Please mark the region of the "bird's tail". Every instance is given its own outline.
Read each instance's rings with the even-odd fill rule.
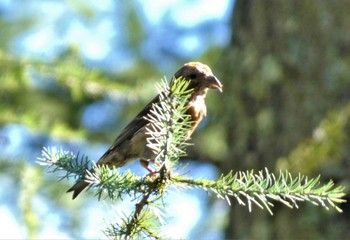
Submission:
[[[85,180],[81,180],[78,182],[69,189],[68,188],[67,193],[69,192],[73,192],[72,200],[73,199],[74,199],[90,184],[84,181]]]

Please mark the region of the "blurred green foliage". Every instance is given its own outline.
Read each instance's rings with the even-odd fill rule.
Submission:
[[[73,45],[68,47],[52,60],[44,60],[20,56],[12,52],[13,40],[35,25],[36,16],[26,17],[17,16],[17,21],[0,19],[0,79],[0,126],[3,128],[15,124],[26,126],[36,139],[27,139],[23,136],[16,136],[40,155],[40,150],[48,139],[64,142],[75,142],[83,140],[90,143],[97,142],[110,142],[114,139],[118,129],[124,126],[126,121],[134,116],[137,111],[155,95],[154,83],[162,77],[150,64],[140,59],[133,66],[122,72],[116,73],[118,69],[109,72],[87,66],[79,51],[79,46]],[[16,149],[15,156],[2,156],[0,160],[0,176],[13,180],[16,201],[12,203],[12,208],[19,213],[18,218],[27,238],[36,238],[46,225],[44,215],[56,214],[65,217],[63,223],[66,232],[72,236],[81,237],[82,217],[83,201],[72,202],[68,196],[62,197],[64,189],[68,189],[68,183],[57,184],[57,179],[44,175],[42,170],[39,166],[33,165],[34,160],[20,149]],[[93,131],[82,124],[82,116],[87,107],[94,103],[108,100],[114,103],[133,107],[122,108],[119,115],[114,116],[112,129]],[[85,18],[92,18],[95,10],[80,1],[70,1],[72,8]],[[4,149],[10,146],[10,139],[0,134],[0,146]],[[42,200],[46,203],[39,212],[38,205]],[[50,213],[45,212],[48,208],[52,208]],[[11,199],[1,199],[6,203]]]
[[[315,173],[320,170],[324,170],[327,174],[347,181],[346,185],[349,185],[349,179],[345,178],[347,177],[346,168],[341,168],[342,164],[348,161],[349,152],[348,147],[350,143],[349,133],[350,125],[350,103],[339,110],[332,110],[319,125],[313,132],[311,137],[307,138],[300,143],[287,157],[278,159],[276,167],[280,169],[286,168],[287,169],[293,169],[293,171],[302,172],[309,174]]]

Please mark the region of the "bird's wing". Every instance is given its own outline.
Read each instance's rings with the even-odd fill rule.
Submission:
[[[135,134],[146,125],[150,122],[144,118],[150,111],[152,107],[152,104],[159,102],[159,94],[149,103],[145,107],[124,129],[121,133],[116,139],[112,145],[104,154],[100,159],[97,164],[108,164],[109,162],[108,158],[110,157],[110,154],[113,155],[114,150],[118,151],[118,148],[121,147],[124,142],[132,139]],[[73,199],[75,199],[80,193],[83,190],[90,184],[80,179],[74,186],[67,191],[68,192],[73,191]],[[125,162],[121,161],[119,165],[123,165]],[[89,170],[92,171],[94,170]]]
[[[117,147],[123,142],[132,138],[136,132],[150,122],[143,117],[146,117],[148,113],[149,114],[153,104],[158,103],[159,101],[159,95],[157,95],[154,99],[145,106],[143,110],[140,111],[137,115],[123,130],[119,136],[118,136],[113,144],[113,146]]]
[[[148,114],[149,114],[153,104],[158,103],[159,101],[159,95],[157,95],[154,99],[145,106],[143,110],[140,111],[137,115],[122,131],[120,135],[119,135],[111,146],[101,158],[102,159],[112,151],[113,151],[119,147],[126,141],[131,140],[135,134],[136,133],[142,128],[150,122],[144,118]]]

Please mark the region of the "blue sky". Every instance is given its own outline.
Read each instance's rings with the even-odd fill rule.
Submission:
[[[82,55],[88,63],[112,69],[117,65],[120,70],[131,65],[138,56],[130,50],[126,41],[124,33],[126,21],[123,17],[124,6],[117,1],[108,0],[96,1],[85,1],[86,10],[82,7],[77,7],[70,1],[27,1],[18,5],[8,4],[8,9],[16,8],[18,17],[33,16],[37,19],[35,26],[29,29],[17,38],[14,44],[14,51],[21,55],[32,56],[48,59],[52,59],[61,51],[68,46],[77,45]],[[232,7],[232,0],[212,0],[200,1],[192,0],[188,1],[180,0],[147,0],[134,2],[139,17],[145,31],[141,54],[154,62],[163,62],[159,59],[167,56],[163,53],[175,51],[184,57],[191,58],[197,57],[205,51],[209,45],[225,45],[228,41],[230,36],[228,23]]]

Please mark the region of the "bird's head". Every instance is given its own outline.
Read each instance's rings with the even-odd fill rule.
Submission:
[[[212,73],[211,69],[206,65],[199,62],[190,62],[185,64],[175,73],[174,77],[177,78],[182,77],[186,79],[186,80],[190,80],[191,82],[189,86],[190,88],[199,89],[218,89],[221,93],[222,91],[222,86],[223,86],[216,76]]]

